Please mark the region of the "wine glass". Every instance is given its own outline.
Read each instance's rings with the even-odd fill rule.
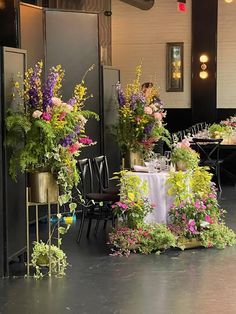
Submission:
[[[165,151],[164,154],[166,161],[166,170],[169,170],[170,169],[171,157],[171,151]]]

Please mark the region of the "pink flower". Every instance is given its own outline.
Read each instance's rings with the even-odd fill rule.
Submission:
[[[155,114],[154,112],[154,117],[155,119],[160,121],[160,119],[161,121],[163,117],[161,113],[157,112]]]
[[[151,107],[147,106],[144,107],[144,112],[147,114],[151,115],[152,113],[153,112]]]
[[[35,110],[32,115],[34,118],[40,118],[42,114],[42,112],[38,110]]]
[[[65,116],[66,118],[67,113],[65,112],[61,112],[58,118],[60,120],[64,120]]]
[[[43,112],[42,117],[45,121],[50,121],[52,117],[50,113],[46,112]]]
[[[193,233],[194,234],[198,233],[197,232],[196,228],[196,224],[194,220],[192,219],[191,218],[188,222],[188,227],[189,231]]]
[[[211,193],[207,196],[212,199],[216,198],[216,196],[212,193]]]
[[[208,215],[205,216],[205,221],[211,224],[213,223],[213,222],[210,216]]]
[[[53,98],[50,100],[52,100],[52,104],[56,106],[62,105],[60,104],[62,103],[60,98],[55,97],[51,97]]]
[[[198,201],[196,201],[194,205],[197,209],[200,209],[201,207],[201,203]]]
[[[124,209],[128,209],[128,207],[125,203],[119,202],[114,203],[121,208]]]
[[[68,104],[66,104],[66,107],[69,112],[73,110],[73,106]]]
[[[186,214],[183,214],[182,216],[182,220],[186,221],[187,217],[186,218]]]
[[[187,139],[183,139],[182,141],[182,145],[185,147],[190,147],[190,143]]]
[[[77,152],[80,147],[80,143],[78,142],[75,143],[71,145],[70,144],[69,151],[72,155],[73,154]]]
[[[79,143],[86,145],[89,145],[93,142],[92,139],[91,139],[88,137],[83,137],[85,138],[80,138],[79,141]]]

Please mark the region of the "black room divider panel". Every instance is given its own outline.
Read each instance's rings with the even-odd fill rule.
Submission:
[[[100,68],[98,34],[98,18],[97,14],[52,10],[45,10],[45,33],[46,69],[60,63],[65,70],[66,74],[63,84],[63,93],[65,101],[71,97],[75,84],[81,81],[84,74],[91,65],[95,65],[94,71],[89,72],[85,80],[88,92],[94,95],[87,103],[86,108],[90,110],[94,111],[100,115],[100,101],[99,70]],[[101,150],[101,130],[100,123],[92,119],[88,124],[88,134],[99,144],[85,149],[82,154],[85,157],[94,157],[100,154]]]
[[[102,143],[104,143],[103,149],[104,153],[108,158],[110,172],[111,176],[113,172],[120,170],[121,159],[120,158],[120,151],[114,135],[113,125],[118,119],[118,104],[116,90],[116,84],[120,79],[120,70],[107,66],[102,66],[102,83],[103,91],[102,89],[103,101],[103,111],[102,115],[103,129],[104,130]]]
[[[65,101],[71,97],[75,84],[80,82],[84,74],[91,65],[95,65],[95,69],[88,74],[85,81],[88,88],[88,93],[93,94],[93,98],[87,101],[86,108],[95,112],[101,115],[100,90],[100,65],[99,44],[98,15],[94,13],[87,13],[75,11],[45,9],[21,3],[20,8],[20,14],[21,48],[26,49],[29,57],[29,66],[33,66],[36,61],[42,58],[45,62],[46,70],[60,63],[67,73],[63,82],[63,98]],[[99,144],[85,149],[81,154],[81,158],[88,157],[94,157],[101,154],[101,146],[102,130],[101,123],[94,120],[90,120],[87,126],[89,136]]]
[[[12,107],[15,105],[12,101],[12,82],[17,79],[17,72],[24,73],[26,68],[26,51],[18,49],[3,47],[1,50],[1,55],[0,70],[1,74],[0,89],[1,100],[0,115],[1,130],[0,145],[1,145],[0,160],[1,165],[0,170],[0,234],[0,274],[8,275],[8,264],[13,258],[19,255],[24,251],[26,242],[25,233],[25,196],[26,192],[25,175],[20,175],[16,184],[8,175],[9,161],[9,154],[4,145],[6,133],[4,121],[7,108]]]

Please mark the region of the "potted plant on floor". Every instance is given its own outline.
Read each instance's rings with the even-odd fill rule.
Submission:
[[[78,184],[79,178],[79,174],[76,164],[82,148],[94,143],[85,133],[85,126],[89,117],[98,117],[95,113],[84,109],[85,101],[91,96],[87,96],[87,90],[83,77],[82,82],[75,86],[72,97],[66,102],[62,101],[61,88],[65,73],[60,65],[50,68],[47,78],[43,81],[43,62],[38,62],[34,68],[30,68],[25,74],[24,82],[22,89],[17,81],[15,84],[14,98],[17,103],[16,110],[9,110],[6,117],[7,139],[7,145],[11,148],[10,171],[11,176],[16,179],[18,168],[22,172],[27,171],[30,175],[29,183],[32,185],[31,196],[31,202],[51,202],[59,200],[60,204],[64,204],[72,200],[72,189]],[[41,194],[33,189],[37,187],[41,187]],[[58,185],[60,189],[60,196],[55,189]],[[71,202],[71,208],[75,208],[76,204]],[[44,183],[50,184],[42,189]],[[87,71],[92,71],[92,67]],[[57,184],[55,184],[54,177]]]

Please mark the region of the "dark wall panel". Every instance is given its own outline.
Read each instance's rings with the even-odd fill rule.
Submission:
[[[217,86],[216,75],[217,39],[217,23],[218,1],[216,0],[201,1],[197,0],[192,0],[192,82],[191,86],[192,96],[192,108],[193,122],[202,122],[200,121],[213,122],[216,118],[216,92]],[[199,58],[203,53],[208,55],[209,59],[207,63],[207,69],[209,76],[206,80],[199,78],[200,66]]]
[[[3,234],[0,238],[2,237],[4,241],[4,273],[8,274],[8,262],[13,258],[23,252],[25,245],[25,189],[26,187],[24,175],[19,175],[16,183],[8,176],[9,162],[10,155],[4,144],[6,132],[5,129],[5,116],[7,108],[11,107],[14,108],[15,104],[12,100],[12,82],[15,80],[19,80],[17,77],[17,72],[24,73],[26,68],[26,51],[12,48],[2,48],[1,53],[1,102],[2,103],[1,110],[1,128],[2,132],[1,145],[1,164],[2,166],[0,182],[1,197],[0,214],[3,219],[3,229],[0,230]]]
[[[116,85],[120,78],[120,71],[114,68],[105,66],[103,69],[103,77],[102,81],[103,91],[102,90],[103,98],[103,111],[102,115],[103,119],[103,138],[104,148],[103,146],[104,153],[108,158],[110,174],[114,174],[112,173],[120,170],[121,159],[120,156],[120,152],[114,133],[114,128],[113,130],[114,125],[118,120],[118,106],[116,89]]]
[[[167,108],[167,118],[166,116],[165,121],[167,124],[167,128],[170,132],[174,132],[185,129],[191,126],[192,124],[192,113],[191,109],[178,109],[172,108],[174,109],[169,108],[168,110]]]
[[[18,47],[19,45],[18,28],[18,9],[17,11],[19,1],[17,0],[2,0],[4,1],[0,1],[1,6],[0,11],[0,46]]]
[[[46,42],[45,46],[46,52],[46,65],[47,69],[54,65],[61,64],[66,71],[66,75],[63,84],[63,97],[65,101],[71,97],[75,84],[80,82],[84,74],[93,63],[95,66],[94,70],[89,72],[85,80],[88,92],[93,94],[93,98],[87,101],[86,108],[100,114],[100,97],[99,72],[100,68],[98,34],[98,18],[97,14],[92,14],[75,12],[63,11],[45,10],[45,26]],[[83,156],[93,157],[99,155],[101,151],[101,129],[99,123],[92,119],[88,124],[88,133],[98,144],[94,146],[84,149]]]
[[[221,122],[219,121],[224,120],[230,117],[231,116],[235,116],[236,114],[236,107],[235,109],[231,108],[223,108],[225,109],[221,108],[223,109],[217,109],[217,122]]]
[[[111,0],[48,0],[42,4],[51,8],[63,9],[72,10],[80,10],[86,12],[97,12],[99,17],[99,37],[101,48],[101,56],[102,64],[108,65],[112,65],[111,56],[111,15],[108,14],[111,12]]]
[[[43,30],[43,11],[41,8],[21,3],[20,6],[20,26],[21,40],[20,47],[27,50],[27,63],[28,67],[34,66],[36,62],[40,60],[44,60],[44,47],[43,43],[44,39]]]

